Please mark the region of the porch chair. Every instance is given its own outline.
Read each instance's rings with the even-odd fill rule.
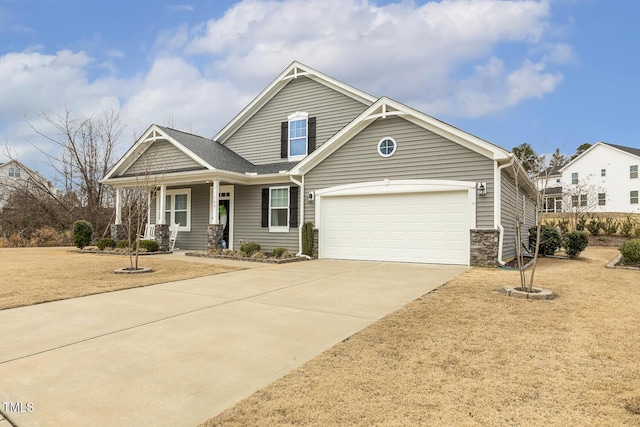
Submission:
[[[176,242],[180,224],[173,224],[173,225],[169,227],[170,234],[169,243],[169,251],[173,253],[175,245]]]
[[[155,240],[155,224],[146,224],[145,227],[144,233],[141,237],[142,240]]]

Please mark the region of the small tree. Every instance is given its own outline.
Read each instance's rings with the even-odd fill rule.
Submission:
[[[80,249],[82,249],[90,243],[92,238],[93,232],[93,226],[87,221],[83,220],[79,220],[74,223],[73,228],[73,243]]]
[[[528,178],[523,172],[524,168],[520,164],[519,159],[513,159],[512,166],[512,172],[514,177],[515,191],[515,210],[514,214],[517,265],[520,275],[520,289],[527,292],[533,292],[535,273],[541,245],[549,242],[543,240],[542,231],[543,224],[541,213],[543,208],[549,173],[556,165],[552,162],[551,167],[546,167],[545,156],[536,156],[535,160],[530,159],[530,169],[527,174],[530,176],[534,176],[542,178],[542,187],[538,192],[533,188],[534,193],[533,198],[536,216],[534,229],[530,231],[531,235],[535,235],[535,244],[533,248],[533,258],[531,264],[529,277],[525,275],[524,249],[526,248],[522,241],[522,225],[524,222],[524,207],[520,200],[520,192],[522,187],[528,186],[533,187]]]

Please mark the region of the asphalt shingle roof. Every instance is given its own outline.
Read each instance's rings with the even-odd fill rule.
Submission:
[[[640,157],[640,149],[638,148],[623,146],[604,142],[602,143],[629,153],[636,156]]]

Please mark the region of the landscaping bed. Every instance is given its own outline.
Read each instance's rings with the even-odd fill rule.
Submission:
[[[305,257],[290,256],[288,257],[277,257],[270,253],[258,252],[264,256],[250,256],[244,255],[239,252],[231,251],[226,251],[218,251],[205,253],[201,252],[187,252],[185,255],[189,256],[211,258],[227,260],[241,261],[265,263],[276,264],[282,264],[309,260]]]

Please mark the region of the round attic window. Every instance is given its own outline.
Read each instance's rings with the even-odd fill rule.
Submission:
[[[397,147],[397,143],[393,138],[389,137],[385,137],[379,141],[378,146],[378,153],[383,157],[389,157],[395,153]]]

